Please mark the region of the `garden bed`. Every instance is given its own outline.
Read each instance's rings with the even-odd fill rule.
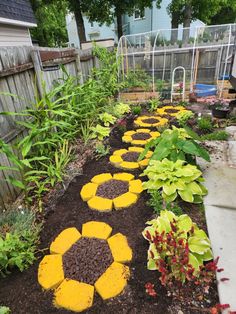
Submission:
[[[115,312],[122,313],[171,313],[175,314],[181,311],[185,314],[192,314],[203,313],[218,302],[217,290],[215,282],[209,289],[209,293],[200,297],[198,288],[194,287],[193,298],[186,293],[179,300],[168,295],[166,289],[160,285],[158,272],[146,269],[148,243],[141,234],[145,227],[145,223],[153,217],[153,211],[147,204],[149,197],[146,192],[142,193],[137,203],[129,208],[121,210],[114,210],[110,212],[100,212],[89,209],[87,203],[82,201],[80,194],[82,187],[89,182],[96,175],[102,173],[117,173],[122,171],[109,163],[109,157],[103,157],[103,159],[88,161],[83,168],[83,174],[76,177],[70,184],[66,192],[58,201],[54,208],[48,208],[46,212],[46,220],[41,235],[41,249],[48,248],[50,244],[61,231],[69,227],[75,227],[81,231],[82,224],[92,220],[105,222],[112,226],[114,232],[120,232],[126,236],[133,253],[133,258],[130,265],[131,277],[122,295],[104,302],[96,293],[93,307],[86,311],[86,313],[111,313]],[[5,279],[1,279],[0,292],[0,303],[10,307],[13,314],[28,313],[69,313],[69,311],[55,308],[52,303],[52,293],[48,292],[43,292],[37,280],[37,274],[39,261],[42,257],[42,253],[39,253],[39,260],[31,267],[22,273],[15,271]],[[183,209],[202,229],[207,230],[204,213],[197,205],[189,204],[182,202]],[[114,128],[109,140],[111,147],[110,153],[119,148],[126,148],[130,145],[122,143],[121,138],[123,134],[120,129]],[[154,283],[157,296],[153,297],[149,296],[145,290],[145,284],[148,282]],[[137,180],[141,171],[132,171]],[[43,251],[43,255],[48,253],[47,249]],[[132,125],[128,126],[131,130]]]

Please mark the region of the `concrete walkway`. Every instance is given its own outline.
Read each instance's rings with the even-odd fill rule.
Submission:
[[[206,219],[207,223],[209,236],[212,244],[213,253],[215,258],[219,256],[218,268],[224,268],[223,272],[217,273],[218,289],[220,301],[221,304],[230,304],[230,309],[232,311],[236,311],[236,141],[229,142],[214,142],[209,143],[210,147],[213,147],[211,155],[212,162],[207,164],[199,160],[200,165],[204,170],[205,184],[208,189],[208,194],[204,199]],[[222,278],[230,278],[226,281],[221,281]],[[228,313],[229,310],[225,310],[224,313]]]

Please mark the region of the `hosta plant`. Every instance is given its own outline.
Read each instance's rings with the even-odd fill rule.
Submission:
[[[178,160],[174,162],[165,158],[161,161],[154,160],[150,160],[148,167],[144,171],[143,175],[147,176],[149,180],[143,183],[143,189],[154,189],[158,190],[161,189],[163,199],[168,203],[174,201],[179,195],[185,202],[202,203],[202,197],[207,194],[207,189],[201,184],[204,180],[202,177],[202,173],[197,167],[193,165],[187,164],[182,160]]]
[[[93,134],[92,132],[91,138],[94,139],[96,138],[101,141],[106,137],[108,137],[110,132],[110,128],[108,127],[103,127],[102,125],[98,124],[97,123],[96,127],[92,127]]]
[[[183,283],[187,280],[191,280],[198,277],[203,274],[204,264],[206,262],[212,260],[213,256],[212,257],[211,245],[206,233],[202,230],[193,222],[189,216],[185,214],[177,217],[173,212],[165,210],[166,211],[161,211],[160,216],[146,223],[148,226],[144,229],[143,234],[144,238],[149,241],[148,258],[148,262],[147,266],[149,270],[158,270],[161,274],[160,280],[163,285],[165,285],[172,281],[176,280]]]
[[[119,103],[115,105],[114,110],[114,115],[119,118],[123,116],[124,114],[129,113],[130,113],[131,110],[129,105],[127,104],[121,103]]]
[[[210,162],[210,157],[206,149],[199,145],[188,133],[184,128],[178,128],[174,127],[171,129],[167,129],[162,133],[160,137],[152,140],[146,144],[145,149],[140,155],[139,160],[143,159],[148,150],[153,149],[155,150],[151,158],[153,160],[162,160],[167,157],[170,160],[175,162],[179,159],[184,160],[193,164],[196,156],[200,157]]]
[[[106,112],[105,112],[99,115],[100,122],[101,121],[104,125],[104,126],[108,127],[109,125],[113,125],[115,123],[116,119],[117,118],[112,115]]]

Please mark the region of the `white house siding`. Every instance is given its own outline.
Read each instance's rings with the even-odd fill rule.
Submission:
[[[32,46],[32,43],[29,31],[29,29],[24,27],[5,25],[7,24],[0,24],[0,46],[23,46],[21,45],[28,46]]]

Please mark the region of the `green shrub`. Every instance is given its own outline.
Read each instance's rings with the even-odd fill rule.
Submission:
[[[4,306],[0,306],[0,314],[10,314],[10,312],[11,312],[9,307]]]
[[[131,111],[133,115],[140,115],[140,114],[142,110],[141,106],[139,105],[137,106],[133,106],[131,107]]]
[[[117,118],[112,115],[106,112],[105,112],[99,115],[100,122],[101,121],[104,125],[104,126],[108,127],[109,125],[113,125],[115,123],[116,119]]]
[[[159,190],[149,190],[147,191],[150,196],[150,198],[147,204],[152,207],[155,214],[160,214],[161,211],[166,209],[171,211],[178,216],[182,214],[182,210],[175,202],[164,204],[162,196]]]
[[[213,123],[211,117],[203,117],[197,120],[197,125],[200,130],[207,132],[211,131],[213,128]]]
[[[152,98],[154,99],[150,99],[148,102],[148,110],[149,112],[153,112],[159,107],[161,103],[159,99],[157,98]]]
[[[36,249],[39,239],[39,234],[41,226],[42,225],[36,224],[36,219],[34,213],[27,210],[14,210],[1,214],[0,225],[0,274],[4,276],[10,272],[13,268],[17,267],[21,272],[34,262],[35,258],[35,253]]]
[[[169,160],[165,158],[161,161],[154,160],[150,160],[148,167],[144,170],[143,175],[147,176],[149,180],[143,183],[143,189],[154,189],[158,190],[161,189],[163,199],[168,203],[173,202],[179,195],[185,202],[202,203],[202,196],[207,195],[207,189],[201,184],[204,180],[201,176],[202,172],[195,166],[189,164],[185,164],[184,160],[178,160],[175,162]]]
[[[194,163],[195,156],[201,157],[206,160],[210,162],[210,157],[206,149],[202,147],[187,133],[185,129],[181,128],[177,128],[173,126],[173,129],[167,129],[162,133],[160,137],[154,139],[147,143],[144,150],[140,155],[139,160],[143,159],[147,153],[150,149],[154,149],[154,152],[150,160],[161,160],[167,157],[169,160],[176,161],[179,159],[188,161],[189,162]]]
[[[130,112],[131,110],[130,106],[128,104],[122,103],[117,103],[114,108],[113,114],[118,118],[120,118],[125,114]]]
[[[201,136],[200,139],[202,141],[208,141],[206,140],[213,141],[224,141],[228,139],[229,135],[227,132],[222,130],[223,131],[215,131],[211,133],[207,134]]]
[[[95,155],[96,155],[96,159],[100,159],[100,158],[104,157],[109,154],[110,150],[110,146],[106,146],[102,143],[98,143],[96,146]]]
[[[180,111],[176,116],[176,118],[180,126],[183,126],[181,127],[185,126],[188,120],[194,117],[194,113],[190,111]]]
[[[183,283],[187,280],[194,280],[201,275],[201,272],[205,262],[212,260],[213,256],[212,254],[210,242],[205,232],[199,228],[196,224],[192,222],[191,218],[187,215],[176,216],[172,211],[161,211],[160,216],[152,220],[147,222],[148,226],[144,229],[143,234],[144,238],[149,241],[148,258],[147,268],[150,270],[158,270],[161,274],[160,280],[163,285],[167,285],[171,282],[178,281]]]
[[[106,137],[108,137],[110,132],[110,128],[108,127],[103,127],[102,125],[98,124],[97,123],[96,127],[92,127],[92,131],[93,131],[91,138],[93,139],[97,138],[100,142],[101,141]]]

